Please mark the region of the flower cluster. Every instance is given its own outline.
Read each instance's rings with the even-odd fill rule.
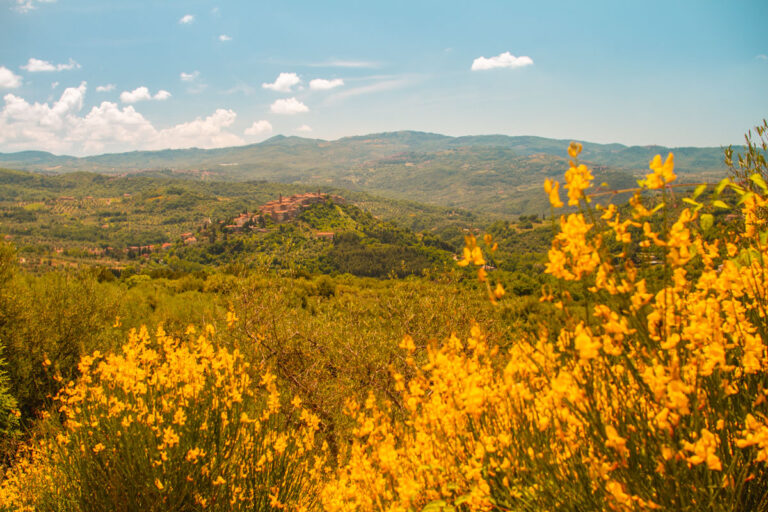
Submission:
[[[201,334],[190,326],[184,339],[176,339],[159,328],[153,338],[146,329],[131,332],[121,352],[112,354],[93,353],[80,361],[81,378],[64,386],[57,399],[62,425],[51,424],[46,446],[35,454],[37,466],[46,468],[48,481],[55,478],[63,495],[73,498],[75,510],[97,510],[109,503],[123,503],[127,510],[173,510],[177,509],[246,510],[305,509],[315,501],[311,493],[316,465],[322,464],[314,437],[320,420],[296,402],[294,406],[283,407],[273,374],[266,369],[250,367],[239,352],[216,345],[213,326],[206,326]],[[31,479],[18,476],[25,471],[24,462],[15,465],[2,491],[18,495],[19,504],[43,508],[44,492],[24,492]]]
[[[561,280],[561,288],[546,294],[565,314],[565,322],[553,330],[542,327],[539,337],[519,339],[503,352],[488,345],[478,325],[464,343],[455,337],[428,348],[425,365],[415,363],[413,343],[402,344],[411,354],[412,378],[394,375],[400,395],[395,402],[377,402],[371,397],[364,406],[348,405],[359,426],[346,463],[323,493],[323,505],[329,510],[698,510],[730,510],[738,502],[743,509],[761,509],[768,500],[768,355],[764,341],[768,286],[768,231],[759,210],[767,205],[765,197],[727,182],[713,191],[712,207],[723,208],[719,194],[728,188],[742,205],[726,241],[711,236],[711,215],[702,211],[707,205],[689,200],[696,208],[669,208],[666,186],[675,180],[673,156],[654,158],[629,211],[610,206],[563,215],[549,255],[547,272]],[[589,169],[572,161],[565,178],[571,205],[588,206]],[[560,207],[557,182],[548,181],[544,187],[554,207]],[[644,206],[643,191],[662,189],[655,207]],[[575,160],[582,148],[574,143],[568,152]],[[584,295],[580,301],[572,299],[576,291]],[[466,259],[474,258],[475,244]]]

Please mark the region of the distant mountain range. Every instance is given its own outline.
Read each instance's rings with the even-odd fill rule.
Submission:
[[[51,173],[86,171],[110,174],[149,172],[225,181],[262,180],[309,185],[313,184],[373,192],[387,197],[412,200],[444,206],[466,208],[482,212],[506,215],[543,212],[546,207],[543,195],[538,192],[545,177],[560,177],[567,168],[567,141],[539,137],[494,135],[453,137],[432,133],[401,131],[343,138],[333,141],[278,135],[258,144],[206,150],[194,148],[188,149],[132,152],[84,157],[60,156],[38,151],[0,153],[0,167]],[[646,172],[650,159],[656,154],[674,152],[677,172],[685,179],[716,179],[726,173],[722,148],[675,148],[582,142],[584,147],[581,159],[593,167],[598,182],[606,181],[613,188],[631,186],[637,177]]]

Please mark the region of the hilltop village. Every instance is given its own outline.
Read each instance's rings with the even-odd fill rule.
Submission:
[[[249,223],[257,223],[262,218],[269,216],[274,223],[280,223],[292,220],[312,205],[322,203],[329,200],[339,204],[345,204],[345,200],[341,196],[328,194],[317,192],[311,193],[298,194],[287,197],[280,195],[278,199],[269,202],[259,207],[259,213],[243,213],[234,219],[233,223],[225,227],[232,229],[241,229]]]

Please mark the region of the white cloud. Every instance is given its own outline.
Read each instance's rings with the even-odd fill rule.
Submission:
[[[221,147],[242,144],[243,140],[234,134],[224,131],[224,128],[231,126],[235,121],[236,113],[228,109],[217,109],[213,114],[203,119],[198,117],[193,121],[176,125],[170,128],[159,131],[159,137],[158,141],[159,147],[168,148],[193,147],[193,146],[206,148],[215,147]]]
[[[111,91],[115,89],[115,85],[113,84],[105,84],[107,85],[97,86],[96,88],[96,92],[107,92]]]
[[[47,103],[42,104],[38,103],[29,104],[24,99],[9,93],[4,96],[5,106],[0,113],[0,144],[7,144],[12,148],[19,143],[31,148],[40,147],[50,150],[61,149],[67,145],[61,136],[51,138],[52,134],[62,134],[70,127],[78,111],[82,109],[86,86],[83,82],[78,88],[66,88],[58,101],[54,102],[52,106]]]
[[[271,133],[273,129],[271,123],[266,120],[260,120],[254,122],[250,127],[245,130],[245,135],[249,135],[256,136]]]
[[[0,65],[0,88],[16,88],[20,86],[22,82],[20,75],[15,75],[12,71]]]
[[[53,3],[57,0],[16,0],[16,5],[12,9],[22,13],[28,12],[37,8],[36,4],[41,3]]]
[[[479,57],[474,60],[471,67],[471,71],[488,70],[496,68],[517,68],[532,65],[534,60],[527,56],[516,57],[509,52],[505,52],[496,56],[488,58],[483,57]]]
[[[196,70],[191,73],[187,73],[183,72],[180,73],[180,80],[188,82],[193,81],[198,78],[198,77],[200,73]]]
[[[81,115],[87,85],[83,82],[78,88],[66,88],[59,100],[51,104],[29,103],[14,94],[5,94],[5,105],[0,112],[0,146],[5,150],[39,149],[59,153],[90,154],[108,151],[123,151],[141,149],[181,148],[193,146],[207,148],[243,144],[243,139],[225,130],[235,122],[236,112],[219,108],[209,116],[159,130],[131,106],[121,108],[115,103],[106,101],[94,107],[85,116]]]
[[[159,90],[152,99],[156,100],[161,101],[165,100],[171,97],[171,93],[165,90]]]
[[[273,83],[262,83],[262,88],[269,89],[280,92],[290,92],[292,87],[300,83],[301,81],[297,74],[293,73],[280,73],[279,75]]]
[[[328,79],[314,79],[309,82],[310,89],[317,90],[327,90],[344,85],[343,79],[336,78],[338,79],[326,80]]]
[[[296,129],[296,131],[304,133],[307,133],[312,131],[312,129],[309,125],[305,124],[302,125]]]
[[[70,70],[78,68],[82,68],[80,64],[70,58],[68,64],[59,64],[55,65],[47,61],[34,58],[30,58],[25,66],[21,66],[21,69],[25,69],[29,72],[46,72]]]
[[[60,83],[57,81],[55,81],[51,83],[51,87],[52,89],[56,89]]]
[[[195,16],[191,14],[187,14],[180,18],[178,22],[180,24],[190,24],[194,22],[195,18]]]
[[[232,39],[233,38],[225,34],[222,34],[218,37],[219,41],[224,42],[231,41]]]
[[[294,114],[308,112],[309,108],[304,104],[296,99],[295,96],[287,99],[277,99],[270,107],[271,113],[292,115]]]
[[[123,103],[135,103],[141,101],[152,100],[156,100],[160,101],[165,100],[171,97],[171,95],[168,91],[162,90],[158,91],[153,97],[146,86],[142,86],[130,91],[121,92],[120,99]]]

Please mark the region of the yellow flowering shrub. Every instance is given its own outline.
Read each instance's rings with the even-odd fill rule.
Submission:
[[[153,338],[144,328],[132,332],[119,354],[94,353],[80,359],[81,378],[66,385],[56,399],[61,422],[50,421],[38,444],[11,467],[0,488],[0,508],[15,509],[92,511],[97,510],[305,510],[313,508],[315,472],[324,462],[314,436],[320,421],[297,401],[283,405],[273,375],[267,369],[250,367],[239,352],[216,345],[214,329],[209,325],[199,334],[191,326],[183,339],[173,338],[159,328]]]
[[[326,510],[681,510],[768,510],[768,357],[765,344],[768,283],[768,227],[762,212],[768,204],[764,183],[756,193],[725,180],[714,189],[710,203],[700,200],[705,188],[699,187],[683,208],[673,206],[674,157],[654,158],[628,209],[613,206],[592,208],[587,191],[593,178],[589,169],[577,160],[581,147],[573,143],[568,151],[573,160],[565,177],[570,205],[579,206],[579,211],[560,216],[546,271],[561,281],[560,290],[547,290],[542,300],[556,302],[566,321],[555,330],[542,328],[539,337],[518,339],[503,353],[486,343],[481,327],[475,326],[464,343],[455,337],[428,349],[425,363],[417,363],[412,343],[403,343],[413,370],[411,379],[395,374],[400,396],[381,404],[372,397],[363,405],[349,403],[348,412],[357,419],[356,437],[336,478],[326,485],[321,498]],[[715,229],[710,209],[730,207],[719,195],[727,189],[740,209],[725,238],[723,225]],[[463,265],[484,263],[482,251],[473,239],[464,254]],[[547,181],[544,188],[554,207],[561,207],[558,182]]]

